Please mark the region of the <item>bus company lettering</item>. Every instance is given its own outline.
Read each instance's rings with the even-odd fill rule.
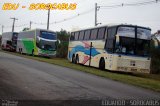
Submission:
[[[76,3],[69,3],[71,4],[67,3],[52,3],[54,4],[50,3],[46,4],[42,3],[38,3],[36,4],[32,3],[29,8],[29,10],[49,10],[47,9],[54,10],[75,10],[77,5]]]
[[[10,3],[4,3],[3,8],[2,6],[2,10],[17,10],[19,8],[20,4],[18,3],[19,4],[13,3],[14,4]]]
[[[31,10],[50,10],[48,9],[53,10],[75,10],[77,8],[77,4],[75,3],[33,3],[29,5],[28,9]],[[4,3],[2,7],[2,10],[16,10],[20,8],[25,9],[27,6],[22,5],[22,6],[18,3]]]

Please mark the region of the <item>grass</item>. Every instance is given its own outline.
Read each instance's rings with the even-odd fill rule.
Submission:
[[[58,58],[50,59],[39,57],[35,57],[31,56],[23,55],[17,53],[2,51],[4,52],[12,54],[23,57],[36,60],[43,62],[47,62],[48,63],[57,65],[73,69],[78,70],[89,73],[99,76],[111,79],[117,81],[118,81],[129,84],[134,85],[140,87],[146,88],[154,91],[160,92],[160,74],[156,75],[157,74],[148,74],[132,73],[133,74],[126,73],[110,72],[106,71],[102,71],[96,68],[84,66],[70,63],[67,59]]]

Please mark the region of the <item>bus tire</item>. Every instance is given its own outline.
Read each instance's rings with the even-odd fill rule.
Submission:
[[[19,52],[21,55],[21,49],[19,47]]]
[[[32,51],[32,56],[34,56],[34,48]]]
[[[21,47],[20,52],[22,54],[23,54],[22,49]]]
[[[79,62],[79,55],[77,53],[76,57],[76,61],[75,61],[77,65]]]
[[[72,58],[72,63],[75,63],[75,55],[73,53]]]
[[[105,62],[104,58],[101,58],[99,64],[99,69],[104,70],[105,70]]]

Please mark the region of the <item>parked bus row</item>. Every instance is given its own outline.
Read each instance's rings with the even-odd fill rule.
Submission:
[[[151,30],[150,28],[133,25],[122,24],[118,24],[116,25],[107,25],[103,26],[84,29],[71,32],[68,49],[68,60],[76,64],[82,64],[88,66],[97,67],[97,68],[109,70],[116,71],[135,72],[150,73],[150,67],[151,59],[149,55],[150,44],[151,38]],[[50,56],[54,56],[56,55],[57,43],[57,35],[55,32],[46,30],[38,29],[34,30],[33,30],[16,33],[4,33],[2,36],[2,49],[14,51],[21,53],[24,53],[34,55]]]
[[[19,33],[11,32],[3,33],[2,36],[2,41],[1,46],[3,50],[14,51],[21,53],[23,53],[33,55],[47,56],[48,57],[52,56],[56,56],[57,42],[57,34],[55,32],[47,30],[39,29],[34,29],[36,30],[32,30],[20,32]]]

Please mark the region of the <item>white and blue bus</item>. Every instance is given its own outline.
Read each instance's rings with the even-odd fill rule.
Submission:
[[[121,24],[117,24],[119,25],[108,25],[79,30],[72,32],[71,33],[68,50],[68,60],[74,63],[77,63],[89,66],[97,67],[97,68],[116,71],[134,72],[149,73],[150,73],[150,65],[151,59],[149,55],[150,44],[151,38],[151,30],[150,28],[133,25]]]

